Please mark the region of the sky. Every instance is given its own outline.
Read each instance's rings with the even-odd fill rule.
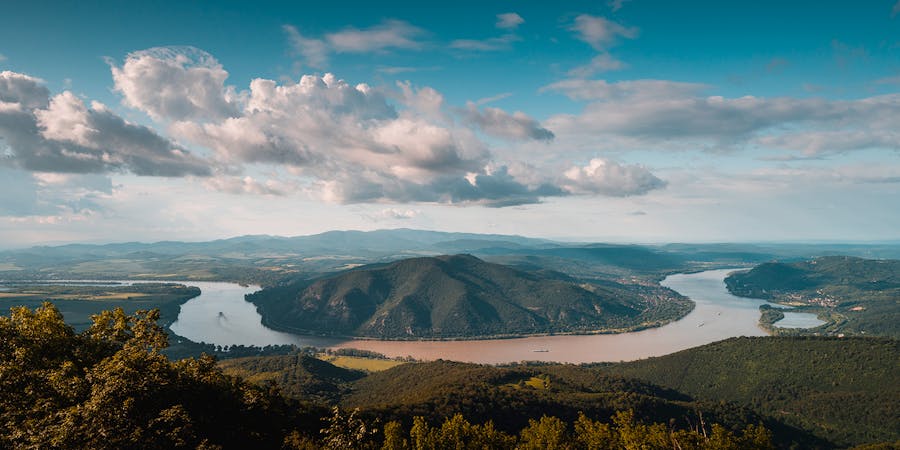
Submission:
[[[0,17],[0,249],[47,243],[218,239],[246,234],[303,235],[338,229],[411,228],[617,242],[871,242],[900,240],[900,0],[826,1],[705,1],[599,0],[587,2],[419,2],[37,1],[8,3]]]

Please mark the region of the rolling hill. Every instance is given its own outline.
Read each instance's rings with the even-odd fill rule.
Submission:
[[[829,324],[815,331],[833,334],[864,334],[900,337],[900,264],[900,260],[876,260],[842,256],[828,256],[800,262],[786,263],[775,262],[762,264],[747,272],[737,272],[725,279],[729,291],[738,296],[766,299],[795,306],[799,310],[818,313],[821,318],[828,320]]]
[[[260,310],[268,327],[294,332],[402,339],[470,337],[576,331],[614,330],[645,326],[657,317],[647,317],[646,297],[637,288],[609,283],[604,285],[580,284],[560,274],[549,272],[529,272],[483,261],[470,254],[406,259],[392,263],[367,266],[311,281],[302,281],[261,291],[247,297]],[[673,318],[690,310],[689,302],[670,291],[673,304],[681,306],[665,312]]]
[[[885,338],[745,337],[730,339],[664,356],[633,362],[608,365],[602,370],[607,374],[639,379],[687,394],[699,400],[736,402],[811,432],[840,446],[856,445],[868,442],[900,441],[900,393],[900,341]]]

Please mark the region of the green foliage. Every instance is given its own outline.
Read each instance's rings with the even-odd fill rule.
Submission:
[[[408,440],[404,438],[400,422],[391,422],[385,428],[382,449],[399,450],[479,450],[483,449],[552,450],[604,450],[608,449],[665,450],[674,448],[688,450],[768,450],[774,448],[767,430],[762,426],[752,425],[739,432],[732,432],[717,424],[713,424],[707,429],[680,429],[670,428],[661,423],[645,424],[635,420],[632,411],[618,412],[610,422],[595,421],[581,413],[574,425],[574,433],[570,432],[569,424],[553,416],[543,416],[539,419],[532,419],[516,436],[495,430],[490,422],[482,424],[472,424],[459,413],[445,419],[440,426],[431,427],[423,417],[418,416],[413,419]],[[352,445],[345,448],[357,448]]]
[[[566,431],[566,424],[558,418],[546,416],[542,416],[539,420],[530,419],[527,427],[521,430],[519,434],[519,444],[518,448],[525,450],[562,450],[568,447],[568,437]]]
[[[367,266],[311,281],[304,281],[263,290],[247,297],[260,308],[266,325],[273,328],[302,333],[322,333],[395,339],[448,338],[528,334],[551,332],[591,332],[599,330],[620,331],[658,325],[687,313],[691,307],[691,302],[663,289],[635,288],[612,282],[583,284],[558,273],[520,271],[506,266],[488,263],[468,254],[403,260],[388,264]]]
[[[258,387],[221,373],[212,358],[189,359],[171,363],[160,351],[166,346],[166,335],[157,322],[159,311],[140,311],[130,317],[120,309],[96,315],[93,326],[77,334],[51,303],[35,309],[13,308],[9,317],[0,317],[0,448],[90,448],[95,449],[216,447],[221,448],[278,447],[289,430],[304,430],[301,419],[306,407],[288,402],[275,391]]]
[[[223,373],[214,358],[206,356],[171,362],[162,353],[167,341],[155,310],[129,315],[120,310],[98,314],[90,328],[78,334],[51,303],[36,309],[13,308],[9,316],[0,317],[0,448],[95,449],[131,448],[438,449],[608,449],[770,449],[774,446],[828,447],[828,443],[722,399],[743,403],[818,433],[839,445],[896,441],[898,393],[896,380],[899,342],[886,339],[736,339],[661,358],[627,364],[586,367],[553,364],[494,367],[449,362],[411,363],[371,375],[344,370],[310,357],[307,352],[230,363],[249,377],[296,368],[293,377],[259,380],[261,387]],[[342,405],[329,410],[283,397],[275,384],[300,384],[294,395],[309,399],[331,382],[340,389],[319,399]],[[541,390],[526,386],[526,380],[550,380]],[[644,378],[668,387],[661,387],[618,374]],[[701,400],[695,400],[669,388],[681,389]]]
[[[283,393],[291,397],[330,402],[336,401],[343,395],[349,393],[351,382],[365,376],[365,372],[340,368],[304,353],[263,357],[251,357],[223,360],[219,364],[224,373],[235,376],[239,376],[249,381],[261,384],[272,382],[279,384]]]
[[[656,358],[608,366],[603,369],[606,373],[642,379],[706,400],[738,402],[841,445],[851,445],[877,441],[891,441],[900,439],[900,429],[887,425],[900,423],[900,341],[882,338],[803,338],[770,337],[766,338],[735,338]]]
[[[829,256],[801,262],[789,263],[768,263],[760,265],[749,271],[731,274],[725,281],[729,291],[736,295],[755,298],[761,298],[800,306],[796,311],[817,313],[820,318],[829,321],[827,325],[810,330],[793,330],[773,328],[777,334],[808,334],[812,333],[874,335],[900,338],[900,264],[900,260],[874,260],[840,256]],[[772,315],[763,318],[769,322],[774,322]]]
[[[334,450],[376,448],[373,440],[378,430],[367,423],[358,417],[359,410],[355,409],[348,414],[344,414],[338,407],[334,407],[331,417],[327,418],[327,426],[320,431],[322,438],[322,443],[325,449]]]

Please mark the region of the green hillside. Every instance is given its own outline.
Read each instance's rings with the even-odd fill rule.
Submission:
[[[408,259],[388,264],[367,266],[312,281],[304,281],[261,291],[247,297],[260,308],[267,326],[292,332],[408,339],[515,335],[552,332],[587,332],[599,330],[619,331],[657,325],[685,314],[691,307],[689,301],[666,289],[613,283],[597,284],[580,284],[560,274],[545,272],[530,272],[485,262],[468,254]]]
[[[815,331],[833,334],[863,334],[900,337],[900,260],[876,260],[834,256],[793,263],[768,263],[760,265],[749,271],[734,273],[725,280],[729,291],[736,295],[755,298],[762,298],[799,307],[798,311],[813,312],[830,323]]]
[[[604,367],[606,373],[640,379],[685,393],[700,399],[737,402],[810,431],[821,437],[841,445],[900,440],[900,386],[900,341],[881,338],[806,338],[769,337],[765,338],[735,338],[656,358]]]
[[[262,384],[268,382],[274,382],[280,386],[286,394],[298,398],[334,401],[347,392],[349,382],[365,377],[365,372],[340,368],[312,356],[300,354],[238,358],[222,360],[219,365],[225,374],[239,376],[251,382]]]

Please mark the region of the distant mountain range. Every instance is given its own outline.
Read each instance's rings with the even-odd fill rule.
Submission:
[[[273,328],[297,332],[388,338],[444,338],[538,333],[556,331],[586,331],[632,327],[644,308],[643,298],[635,292],[623,288],[576,283],[563,275],[549,272],[528,272],[486,262],[470,255],[411,258],[391,263],[367,266],[312,281],[305,281],[262,291],[247,297],[262,311],[265,323]]]
[[[527,269],[548,268],[580,278],[619,280],[637,277],[645,281],[655,281],[670,273],[714,267],[756,264],[773,260],[795,260],[824,255],[852,255],[873,258],[900,258],[900,245],[687,244],[639,245],[560,242],[512,235],[457,233],[405,229],[370,231],[334,231],[308,236],[286,237],[259,235],[203,242],[164,241],[152,243],[78,244],[43,246],[0,252],[0,278],[130,278],[220,280],[272,285],[291,277],[309,278],[363,264],[393,261],[409,257],[467,253],[490,261]]]

